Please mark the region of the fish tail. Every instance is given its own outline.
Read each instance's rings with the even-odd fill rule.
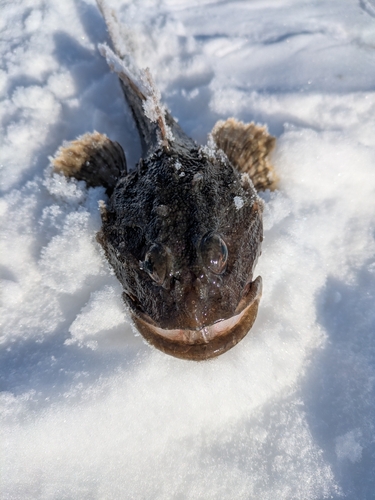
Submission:
[[[107,6],[103,0],[96,1],[106,23],[114,51],[105,44],[99,44],[99,50],[106,59],[111,69],[118,75],[123,92],[135,120],[140,137],[143,152],[146,153],[159,143],[167,147],[169,140],[173,139],[170,129],[165,120],[165,107],[161,104],[160,95],[153,82],[149,69],[139,70],[131,54],[132,48],[127,49],[128,44],[124,39],[123,30],[116,17],[115,13]]]

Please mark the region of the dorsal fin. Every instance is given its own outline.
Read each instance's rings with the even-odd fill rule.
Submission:
[[[114,12],[107,7],[103,0],[97,0],[98,6],[105,20],[114,50],[114,52],[105,44],[99,45],[99,50],[106,59],[110,67],[118,76],[127,102],[131,110],[138,129],[141,141],[143,155],[145,156],[151,151],[160,145],[167,150],[172,142],[181,147],[194,147],[195,143],[181,129],[162,103],[160,93],[155,85],[149,68],[142,70],[138,69],[130,53],[126,53],[121,36],[121,28]]]

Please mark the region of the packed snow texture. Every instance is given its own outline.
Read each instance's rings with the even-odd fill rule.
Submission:
[[[375,249],[374,238],[375,216],[375,0],[253,0],[249,1],[189,0],[110,0],[120,20],[129,26],[134,56],[141,67],[150,67],[168,108],[191,137],[203,144],[216,120],[229,117],[266,124],[278,140],[273,159],[280,181],[278,191],[263,193],[265,237],[257,271],[263,278],[264,288],[258,318],[249,335],[230,352],[209,362],[195,363],[171,358],[145,345],[130,323],[121,298],[121,289],[94,237],[100,226],[98,203],[105,195],[101,188],[87,190],[83,182],[69,181],[51,172],[48,159],[64,141],[97,130],[122,143],[131,167],[140,155],[137,134],[115,74],[111,73],[97,46],[109,41],[103,21],[94,1],[10,0],[2,2],[0,19],[1,165],[1,281],[2,290],[0,370],[1,431],[0,442],[0,497],[6,499],[263,499],[373,499],[375,494]]]

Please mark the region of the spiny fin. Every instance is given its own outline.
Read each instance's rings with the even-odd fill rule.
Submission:
[[[274,190],[278,181],[274,168],[270,162],[268,156],[274,148],[276,141],[274,137],[268,134],[267,128],[256,125],[253,123],[246,124],[233,118],[230,118],[225,121],[218,121],[215,125],[212,131],[213,138],[218,148],[223,150],[234,167],[243,173],[248,173],[257,191],[261,191],[267,189]]]
[[[119,177],[127,172],[126,159],[122,147],[116,142],[110,140],[106,135],[95,132],[91,134],[87,133],[66,145],[61,146],[52,161],[53,166],[55,171],[63,174],[68,177],[74,177],[78,180],[84,180],[89,187],[103,186],[109,191],[113,190]]]
[[[116,13],[114,10],[107,6],[105,0],[96,0],[98,8],[106,24],[108,32],[110,36],[112,44],[116,54],[122,59],[131,55],[133,55],[134,51],[133,41],[129,34],[129,30],[124,26],[119,23]]]

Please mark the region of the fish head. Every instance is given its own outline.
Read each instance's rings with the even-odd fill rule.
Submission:
[[[255,320],[262,289],[260,276],[253,281],[254,269],[261,251],[263,205],[247,175],[240,175],[221,152],[208,152],[201,148],[187,152],[160,150],[140,162],[136,171],[121,178],[112,195],[103,219],[99,240],[124,289],[124,300],[129,307],[135,324],[144,337],[156,347],[171,355],[186,359],[206,359],[216,356],[229,349],[245,336]]]

